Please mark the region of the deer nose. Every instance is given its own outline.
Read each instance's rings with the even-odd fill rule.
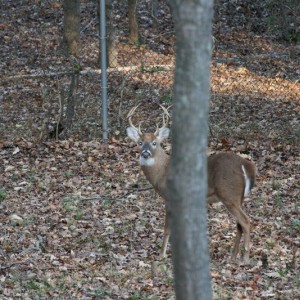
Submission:
[[[141,156],[145,159],[149,159],[147,158],[151,157],[151,152],[147,150],[143,150],[145,151],[142,151]]]

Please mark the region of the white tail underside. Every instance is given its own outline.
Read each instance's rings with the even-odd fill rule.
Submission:
[[[244,197],[246,197],[250,191],[251,185],[250,179],[249,178],[246,172],[244,165],[242,165],[243,177],[244,175],[245,182]]]

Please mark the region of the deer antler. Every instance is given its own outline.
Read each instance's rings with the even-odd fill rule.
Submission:
[[[161,128],[166,127],[170,119],[170,115],[168,111],[168,109],[172,106],[170,106],[167,108],[166,109],[163,105],[159,104],[159,105],[162,109],[164,111],[163,116],[163,123],[161,127]],[[156,130],[154,134],[157,135],[160,128],[159,127],[157,123],[156,126]]]
[[[139,127],[137,129],[137,127],[133,125],[132,121],[132,117],[134,114],[136,110],[140,105],[141,103],[137,105],[130,110],[127,116],[129,124],[130,124],[130,126],[136,129],[140,135],[142,134],[141,130],[140,126],[141,128],[141,123],[139,123]]]

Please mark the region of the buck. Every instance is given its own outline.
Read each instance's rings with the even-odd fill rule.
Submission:
[[[250,241],[250,225],[249,218],[242,209],[243,200],[248,194],[254,185],[256,170],[255,165],[251,162],[233,153],[226,152],[222,152],[208,157],[208,188],[207,203],[222,202],[229,211],[235,217],[237,224],[237,232],[231,259],[236,261],[239,250],[242,234],[244,234],[244,251],[242,260],[246,263],[249,263]],[[138,145],[140,152],[140,165],[143,172],[147,179],[152,185],[157,193],[166,201],[167,189],[166,183],[169,161],[169,157],[161,146],[161,144],[169,135],[170,130],[166,127],[169,119],[169,115],[167,109],[161,106],[164,112],[163,117],[163,124],[161,128],[158,127],[154,133],[142,133],[140,123],[138,128],[133,125],[132,121],[132,117],[138,106],[135,106],[128,114],[128,120],[130,125],[127,129],[127,136]],[[159,257],[165,257],[170,233],[167,212],[165,218],[163,242]]]

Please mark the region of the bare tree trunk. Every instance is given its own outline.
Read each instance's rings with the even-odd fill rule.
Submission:
[[[78,83],[79,75],[80,74],[73,74],[72,77],[70,85],[69,90],[67,97],[67,103],[65,120],[64,124],[67,130],[69,130],[72,128],[74,116],[75,115],[76,99],[76,92]]]
[[[137,8],[138,0],[128,0],[129,19],[129,42],[134,44],[138,44],[140,40],[139,33],[138,23],[137,16]]]
[[[63,2],[64,18],[64,38],[63,43],[66,47],[69,54],[76,56],[80,55],[79,54],[80,48],[80,1],[78,0],[64,0]]]
[[[158,29],[158,0],[152,0],[151,3],[151,12],[153,23],[153,27],[156,32]]]
[[[175,23],[176,41],[176,62],[172,134],[173,140],[172,152],[168,177],[168,196],[167,207],[171,228],[171,239],[175,278],[175,290],[177,299],[212,299],[210,276],[208,244],[207,237],[207,209],[206,205],[207,189],[207,157],[206,153],[207,145],[210,74],[211,42],[211,35],[213,4],[213,0],[173,0],[171,1],[173,15]]]
[[[106,0],[105,2],[106,16],[106,23],[107,41],[106,45],[107,55],[107,67],[109,67],[113,68],[118,66],[118,51],[116,45],[117,40],[116,36],[116,32],[113,26],[113,17],[112,0]],[[97,2],[97,15],[99,23],[100,25],[100,4],[98,0]],[[98,63],[100,66],[101,57],[101,53],[99,50]],[[99,34],[100,36],[100,31]]]
[[[110,67],[117,67],[118,65],[117,56],[118,58],[118,52],[116,46],[116,32],[113,26],[113,19],[112,0],[106,0],[106,9],[107,29],[107,37],[108,35],[107,44],[107,66]]]

